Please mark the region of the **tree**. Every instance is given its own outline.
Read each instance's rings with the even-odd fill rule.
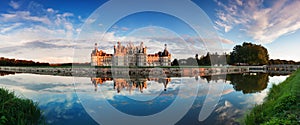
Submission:
[[[190,66],[198,66],[197,60],[195,58],[189,57],[191,58],[187,58],[187,59],[186,62],[187,60],[187,65]]]
[[[289,61],[285,60],[275,59],[276,60],[272,59],[270,60],[269,61],[269,65],[273,65],[284,64],[289,64],[293,65],[297,64],[297,62],[290,60]]]
[[[201,63],[201,65],[206,65],[207,66],[211,65],[211,61],[210,56],[211,56],[209,52],[206,54],[206,56],[201,57],[200,61]]]
[[[179,66],[179,63],[177,59],[175,59],[171,62],[171,66]]]
[[[245,43],[242,44],[242,46],[240,45],[235,46],[233,50],[230,55],[230,61],[228,61],[232,64],[236,64],[241,65],[239,64],[252,65],[264,65],[268,64],[269,56],[267,49],[264,47],[263,46],[245,42]]]

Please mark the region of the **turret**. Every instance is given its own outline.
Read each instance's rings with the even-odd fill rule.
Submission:
[[[140,50],[140,53],[144,53],[144,46],[143,42],[141,42],[139,50]]]
[[[96,42],[95,45],[95,50],[98,50],[98,47]]]
[[[144,47],[143,50],[144,53],[147,54],[147,47]]]
[[[165,44],[165,50],[167,50],[167,44]]]
[[[114,44],[114,55],[116,52],[116,46]]]
[[[121,43],[119,42],[117,42],[118,46],[118,48],[121,48]]]

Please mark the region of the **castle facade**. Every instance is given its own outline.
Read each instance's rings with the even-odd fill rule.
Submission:
[[[168,51],[167,49],[167,45],[165,43],[165,48],[164,50],[154,54],[147,54],[147,47],[144,46],[143,42],[141,42],[139,46],[135,46],[131,43],[127,44],[127,46],[123,46],[119,41],[114,47],[114,54],[108,54],[106,53],[102,50],[98,50],[97,44],[95,44],[95,49],[92,51],[91,56],[91,65],[94,66],[171,66],[171,55]]]

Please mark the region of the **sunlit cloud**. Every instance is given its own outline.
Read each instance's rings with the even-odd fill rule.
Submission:
[[[300,22],[299,11],[300,1],[284,1],[280,0],[272,1],[269,6],[264,6],[265,1],[261,0],[257,0],[245,1],[237,0],[235,1],[225,1],[229,3],[225,4],[224,5],[223,1],[216,1],[220,8],[217,10],[217,14],[218,20],[215,21],[215,24],[226,32],[230,32],[233,28],[237,28],[247,33],[247,35],[251,37],[255,40],[262,43],[268,43],[272,42],[282,36],[287,34],[292,33],[300,29]]]
[[[231,40],[224,38],[220,38],[222,43],[227,44],[233,44],[235,43]]]

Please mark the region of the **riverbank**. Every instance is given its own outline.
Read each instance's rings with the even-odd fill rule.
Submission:
[[[279,124],[300,124],[300,90],[299,92],[300,86],[300,70],[299,70],[295,72],[288,78],[283,82],[278,85],[273,85],[273,86],[268,94],[268,95],[263,103],[263,104],[255,106],[250,113],[246,116],[245,121],[246,124],[249,125],[264,124],[268,125]]]
[[[14,93],[2,88],[0,88],[0,107],[1,105],[0,112],[0,125],[27,125],[44,124],[43,121],[41,112],[37,105],[37,103],[35,103],[31,100],[17,97]]]

